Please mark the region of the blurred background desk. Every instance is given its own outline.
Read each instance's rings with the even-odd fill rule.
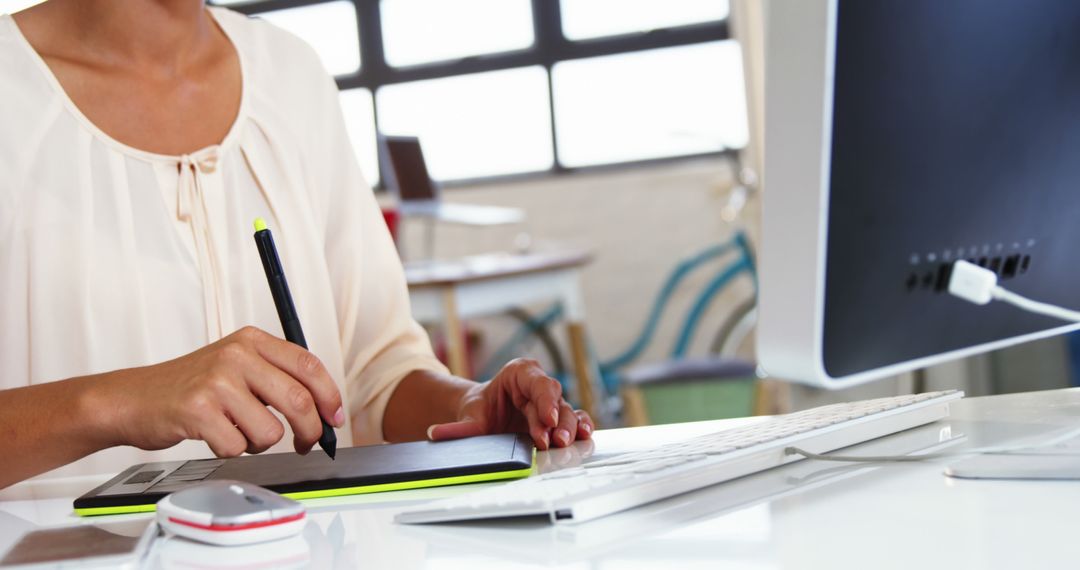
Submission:
[[[496,314],[543,301],[556,301],[561,303],[566,325],[575,381],[576,403],[591,414],[596,421],[600,421],[594,389],[597,381],[596,362],[591,358],[586,339],[584,302],[582,298],[580,273],[583,266],[591,260],[590,254],[581,250],[554,253],[511,254],[503,253],[472,256],[454,260],[428,260],[405,263],[405,273],[409,288],[413,315],[421,323],[441,323],[445,332],[448,364],[454,375],[469,377],[463,319]]]
[[[175,539],[158,542],[147,566],[153,568],[243,568],[262,567],[419,570],[508,568],[625,569],[679,568],[830,569],[957,569],[1072,568],[1080,557],[1080,521],[1067,506],[1080,502],[1080,482],[972,481],[947,479],[941,470],[954,459],[938,459],[912,464],[843,464],[803,461],[576,526],[552,526],[535,520],[411,526],[393,524],[394,515],[405,507],[478,489],[470,485],[305,501],[311,519],[302,536],[288,541],[222,549]],[[1080,411],[1080,390],[1073,389],[965,399],[953,405],[951,418],[854,447],[849,453],[888,454],[938,447],[944,450],[1018,443],[1028,438],[1046,438],[1074,428]],[[68,487],[27,482],[0,492],[0,553],[5,551],[24,533],[44,526],[83,523],[71,511],[72,498],[104,481],[105,477],[68,480]],[[597,431],[593,442],[580,442],[571,448],[537,453],[540,471],[559,470],[604,456],[664,444],[718,430],[765,421],[761,417]]]

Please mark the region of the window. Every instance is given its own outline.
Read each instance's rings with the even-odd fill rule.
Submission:
[[[378,116],[382,131],[388,134],[417,135],[421,141],[431,177],[440,180],[472,178],[551,169],[553,161],[547,81],[547,73],[540,67],[529,67],[392,85],[380,89],[378,96]]]
[[[361,57],[356,9],[350,0],[335,0],[329,2],[259,13],[258,16],[295,34],[312,46],[321,59],[328,72],[336,76],[354,73],[361,68]]]
[[[740,51],[737,43],[727,41],[644,51],[560,62],[553,69],[557,140],[562,164],[570,167],[633,161],[652,158],[714,152],[745,146],[748,137]]]
[[[340,97],[346,128],[357,159],[367,182],[373,186],[379,184],[380,178],[375,137],[371,134],[376,132],[373,97],[370,90],[361,88],[341,90]]]
[[[433,178],[448,181],[535,172],[558,172],[587,167],[731,151],[747,144],[747,130],[740,50],[728,33],[729,0],[319,0],[221,0],[237,10],[269,19],[311,43],[338,82],[348,132],[368,181],[378,180],[375,129],[390,134],[420,136]]]
[[[20,11],[24,9],[40,3],[45,0],[0,0],[0,14],[8,14]]]
[[[399,67],[458,59],[471,56],[525,49],[533,45],[534,39],[530,0],[381,0],[381,22],[386,62],[392,66]]]
[[[728,1],[722,0],[562,0],[562,25],[566,38],[573,40],[578,40],[625,34],[647,32],[659,29],[726,19],[729,11]]]

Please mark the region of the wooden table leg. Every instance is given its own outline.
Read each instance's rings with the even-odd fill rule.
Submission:
[[[600,417],[597,410],[593,388],[593,376],[589,356],[584,327],[583,323],[570,321],[567,325],[567,329],[572,356],[575,375],[577,379],[577,399],[582,409],[589,413],[597,427],[599,427]]]
[[[444,324],[444,331],[446,339],[448,366],[452,374],[460,377],[467,378],[470,371],[468,369],[465,333],[457,310],[456,291],[453,287],[445,290],[443,298]]]
[[[644,397],[641,389],[636,386],[624,386],[621,391],[623,402],[623,416],[626,427],[635,427],[648,425],[648,415]]]

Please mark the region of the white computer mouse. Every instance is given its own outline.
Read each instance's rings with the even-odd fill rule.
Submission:
[[[300,503],[253,484],[230,480],[219,480],[208,482],[170,494],[157,503],[157,521],[164,530],[179,536],[215,545],[242,545],[279,539],[299,534],[306,523],[306,510]]]

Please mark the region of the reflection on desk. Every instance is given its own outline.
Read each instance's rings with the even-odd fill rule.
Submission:
[[[147,565],[154,568],[177,569],[210,568],[225,570],[249,570],[255,568],[291,569],[308,568],[332,568],[333,552],[342,548],[344,543],[334,544],[327,539],[317,525],[309,523],[302,535],[264,543],[224,547],[205,544],[174,536],[164,536],[159,539],[147,561]]]
[[[910,464],[840,464],[804,461],[577,526],[560,528],[529,520],[416,527],[392,524],[392,517],[407,505],[469,491],[472,487],[417,490],[373,496],[308,501],[310,523],[300,538],[306,545],[308,568],[417,569],[554,568],[592,569],[681,568],[948,568],[1035,568],[1072,567],[1080,557],[1080,524],[1069,505],[1080,503],[1080,482],[954,481],[941,473],[949,458]],[[1073,429],[1080,414],[1080,389],[968,399],[953,404],[950,419],[867,443],[847,451],[853,454],[898,454],[947,444],[948,450],[1029,443]],[[677,425],[597,431],[592,449],[584,442],[572,449],[537,455],[545,470],[571,467],[607,454],[651,447],[757,421],[747,418]],[[0,501],[0,545],[34,528],[74,521],[70,511],[75,492],[65,499]],[[167,540],[154,547],[151,568],[189,568],[192,546]],[[197,562],[198,568],[237,568],[243,558],[253,567],[272,566],[271,552],[239,552],[237,560],[211,554]],[[281,545],[280,555],[300,554],[300,545]]]

